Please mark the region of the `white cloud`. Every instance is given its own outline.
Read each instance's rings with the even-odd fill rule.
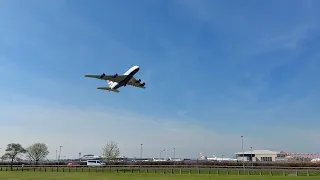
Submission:
[[[140,149],[140,143],[144,143],[144,155],[150,157],[154,156],[157,157],[161,148],[166,148],[167,152],[163,154],[167,156],[173,155],[169,152],[174,146],[177,150],[177,155],[185,157],[198,157],[199,152],[210,152],[214,151],[218,153],[227,150],[230,155],[237,149],[237,145],[229,144],[235,139],[234,135],[220,134],[203,129],[195,124],[185,123],[176,119],[166,119],[154,118],[125,111],[126,110],[116,110],[111,108],[97,107],[78,108],[70,106],[60,105],[57,103],[47,100],[31,99],[26,97],[7,94],[5,100],[1,102],[0,107],[3,113],[0,114],[2,120],[0,128],[0,136],[4,137],[1,145],[2,147],[11,142],[18,142],[26,146],[36,142],[44,142],[48,144],[51,152],[50,157],[55,157],[55,151],[60,145],[64,146],[62,152],[63,155],[71,157],[77,157],[78,152],[100,154],[104,143],[109,140],[113,140],[119,143],[122,155],[131,156],[139,156]]]
[[[105,107],[86,107],[80,108],[73,106],[62,105],[56,102],[50,100],[29,98],[22,95],[8,94],[2,94],[0,108],[2,112],[0,116],[1,121],[0,126],[0,136],[4,137],[0,146],[4,148],[6,144],[13,142],[21,143],[24,147],[37,142],[43,142],[47,143],[51,152],[49,158],[55,158],[55,151],[60,145],[64,146],[62,149],[62,156],[77,158],[79,151],[83,154],[91,153],[96,154],[101,154],[101,149],[107,141],[112,140],[118,142],[121,150],[121,155],[132,157],[140,157],[140,144],[144,143],[143,150],[144,156],[151,157],[158,157],[161,149],[166,148],[165,156],[173,156],[171,151],[175,146],[177,156],[198,158],[200,151],[208,156],[214,154],[218,156],[222,154],[231,157],[234,152],[241,151],[241,140],[239,132],[221,131],[227,127],[217,126],[207,123],[201,122],[194,118],[179,119],[161,118],[156,118],[122,110]],[[247,131],[243,131],[245,147],[247,149],[252,146],[256,149],[266,149],[290,151],[296,150],[299,151],[312,151],[316,149],[314,143],[320,134],[314,133],[304,128],[300,129],[294,129],[282,126],[263,127],[266,122],[258,120],[256,126],[257,130],[251,129]],[[297,146],[292,139],[300,142],[304,142],[304,147]],[[239,124],[244,114],[233,115],[239,119]],[[245,124],[235,125],[230,124],[229,126],[237,126],[241,129]],[[207,127],[200,126],[205,124]],[[313,140],[309,143],[307,140]]]

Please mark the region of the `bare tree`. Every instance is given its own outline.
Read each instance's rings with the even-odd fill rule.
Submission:
[[[36,166],[37,165],[39,161],[45,159],[46,157],[49,153],[47,145],[43,143],[36,143],[30,146],[26,149],[27,151],[27,157],[28,159],[36,162]]]
[[[11,170],[13,166],[13,161],[16,160],[20,159],[19,158],[18,156],[21,154],[27,153],[26,152],[26,150],[20,145],[22,144],[16,143],[10,143],[9,145],[8,143],[6,150],[5,149],[6,153],[2,156],[2,159],[10,159],[11,161]]]
[[[104,146],[103,151],[103,155],[104,157],[107,161],[112,160],[118,157],[120,153],[118,146],[118,144],[116,142],[110,141]]]

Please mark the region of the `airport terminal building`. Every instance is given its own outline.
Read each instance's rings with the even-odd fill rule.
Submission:
[[[282,152],[273,151],[267,150],[254,150],[250,151],[240,152],[235,153],[236,159],[238,159],[240,161],[244,160],[245,161],[261,162],[270,162],[277,161],[286,160],[286,153]]]

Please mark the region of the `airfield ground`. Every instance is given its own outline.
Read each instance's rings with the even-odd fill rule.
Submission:
[[[179,175],[165,174],[143,174],[145,173],[137,174],[136,173],[130,174],[125,174],[103,173],[92,173],[86,172],[82,173],[72,172],[67,172],[63,173],[57,172],[24,172],[10,171],[4,172],[0,172],[0,179],[3,180],[64,180],[96,180],[94,179],[101,180],[119,180],[117,179],[126,180],[213,180],[211,179],[218,180],[318,180],[320,176],[270,176],[248,175],[240,175],[242,176],[234,175],[222,176],[216,175],[210,174],[212,175],[204,174],[201,175],[197,174],[190,174],[192,175],[186,174]]]

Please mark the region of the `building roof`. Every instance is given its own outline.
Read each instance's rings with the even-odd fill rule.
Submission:
[[[251,151],[246,151],[243,153],[244,152],[239,152],[235,153],[236,155],[247,154],[252,154],[250,153],[255,154],[269,154],[267,155],[274,154],[279,154],[279,152],[267,150],[253,150]]]

